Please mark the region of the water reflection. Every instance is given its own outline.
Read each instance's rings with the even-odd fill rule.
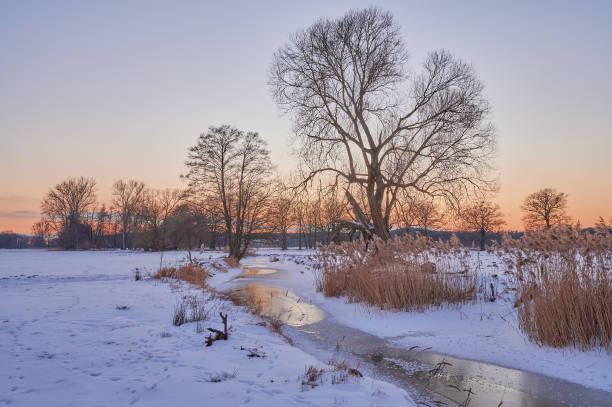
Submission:
[[[451,400],[461,405],[484,406],[495,406],[499,405],[518,406],[526,406],[550,407],[555,406],[566,405],[560,402],[544,399],[529,393],[515,390],[511,387],[499,385],[473,376],[453,374],[434,374],[429,371],[422,371],[415,374],[415,376],[429,391],[439,395],[443,395],[447,400]]]
[[[276,273],[278,271],[277,270],[269,268],[246,268],[246,267],[242,269],[244,269],[244,273],[238,276],[238,278],[253,275],[260,275]]]
[[[236,289],[232,290],[232,294],[243,297],[245,303],[255,304],[260,314],[265,317],[270,318],[277,319],[288,325],[296,327],[312,324],[320,321],[325,318],[325,313],[317,307],[311,304],[305,302],[292,291],[288,289],[281,289],[277,287],[251,283],[245,284]]]

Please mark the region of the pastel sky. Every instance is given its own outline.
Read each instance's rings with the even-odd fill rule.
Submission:
[[[553,187],[569,193],[570,214],[585,225],[592,225],[599,215],[612,218],[612,1],[561,2],[421,1],[277,1],[214,2],[194,1],[0,1],[0,229],[27,232],[38,216],[39,202],[49,187],[70,176],[83,175],[97,179],[100,199],[109,201],[112,182],[121,178],[137,178],[156,188],[179,186],[187,149],[208,126],[229,123],[244,129],[259,131],[269,143],[273,160],[281,171],[289,171],[295,164],[290,152],[290,122],[280,115],[267,89],[266,76],[274,50],[285,43],[294,31],[307,26],[320,16],[340,16],[351,8],[375,4],[392,11],[401,28],[416,69],[428,51],[443,48],[473,64],[482,79],[494,110],[492,118],[499,136],[496,166],[499,172],[500,191],[495,199],[501,206],[510,228],[520,228],[520,203],[526,195],[542,187]]]

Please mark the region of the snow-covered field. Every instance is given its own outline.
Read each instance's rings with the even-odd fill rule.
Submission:
[[[245,405],[262,406],[387,406],[414,405],[406,392],[390,384],[368,378],[349,377],[345,383],[332,384],[333,372],[325,375],[322,383],[313,388],[301,384],[305,368],[311,365],[322,367],[328,366],[293,346],[261,324],[261,320],[241,308],[186,285],[172,285],[155,280],[133,281],[136,267],[144,273],[156,270],[160,263],[172,265],[183,260],[184,253],[165,253],[162,259],[159,253],[118,252],[63,252],[0,250],[0,405],[23,406],[51,406],[198,405],[231,406]],[[185,295],[192,295],[207,303],[209,320],[201,322],[201,327],[221,327],[218,311],[228,312],[231,329],[229,341],[217,341],[210,347],[204,347],[205,332],[199,332],[195,322],[176,327],[171,323],[175,304]],[[220,273],[210,282],[218,285],[239,271]],[[222,253],[206,253],[204,259],[220,257]],[[263,357],[247,357],[252,350]]]

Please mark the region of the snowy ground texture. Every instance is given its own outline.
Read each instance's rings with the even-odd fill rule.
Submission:
[[[261,324],[261,320],[239,307],[184,284],[170,284],[153,280],[133,281],[136,268],[144,275],[158,269],[160,264],[174,265],[185,261],[185,253],[110,252],[63,252],[27,250],[0,250],[0,406],[82,406],[164,405],[269,406],[389,406],[414,405],[405,391],[386,383],[368,378],[350,377],[346,383],[334,384],[337,373],[329,372],[314,389],[302,387],[304,369],[310,365],[325,367],[325,363],[292,346]],[[414,313],[381,311],[335,298],[326,298],[314,290],[314,271],[308,251],[258,250],[258,258],[244,261],[280,269],[278,285],[290,288],[305,301],[319,307],[341,323],[377,335],[382,335],[401,347],[431,348],[431,352],[486,362],[560,378],[612,393],[612,356],[604,351],[581,352],[573,349],[562,350],[538,346],[528,341],[518,328],[512,291],[497,297],[497,301]],[[184,296],[193,296],[206,304],[209,320],[175,327],[171,324],[174,307]],[[485,254],[477,260],[499,294],[504,290],[504,266],[494,255]],[[220,328],[219,311],[227,312],[232,329],[230,339],[205,348],[203,329],[210,326]],[[222,291],[241,270],[235,269],[227,273],[218,273],[208,282]],[[208,252],[199,257],[211,262],[225,255],[219,252]],[[251,351],[266,357],[247,357]],[[274,275],[270,275],[266,283],[274,283]]]
[[[296,348],[261,324],[261,320],[241,308],[184,284],[169,284],[153,280],[134,281],[136,267],[144,274],[156,270],[161,263],[171,265],[184,261],[184,253],[165,253],[162,259],[159,253],[117,252],[63,252],[0,250],[0,405],[23,406],[115,406],[138,405],[155,406],[182,405],[236,406],[240,405],[267,406],[389,406],[414,405],[405,391],[387,383],[367,378],[349,377],[345,383],[332,384],[337,373],[327,373],[315,388],[301,386],[306,366],[327,367],[324,363]],[[189,323],[177,327],[172,324],[174,306],[185,296],[192,296],[207,304],[208,321]],[[229,341],[216,341],[211,348],[204,346],[205,333],[200,330],[209,326],[221,328],[218,311],[227,312],[232,329]],[[207,253],[205,259],[220,257],[222,253]],[[331,301],[332,306],[342,308],[341,302]],[[253,351],[263,357],[247,357]],[[228,277],[218,275],[214,279],[223,280]],[[305,280],[297,280],[298,285],[305,285]],[[368,320],[365,313],[360,320]]]

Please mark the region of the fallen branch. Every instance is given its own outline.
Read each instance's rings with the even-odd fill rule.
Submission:
[[[224,327],[223,331],[213,328],[207,328],[207,330],[211,332],[206,338],[206,346],[212,346],[213,342],[217,340],[228,340],[227,323],[227,319],[228,315],[221,312],[219,314],[222,320]],[[215,334],[214,338],[212,334]]]

